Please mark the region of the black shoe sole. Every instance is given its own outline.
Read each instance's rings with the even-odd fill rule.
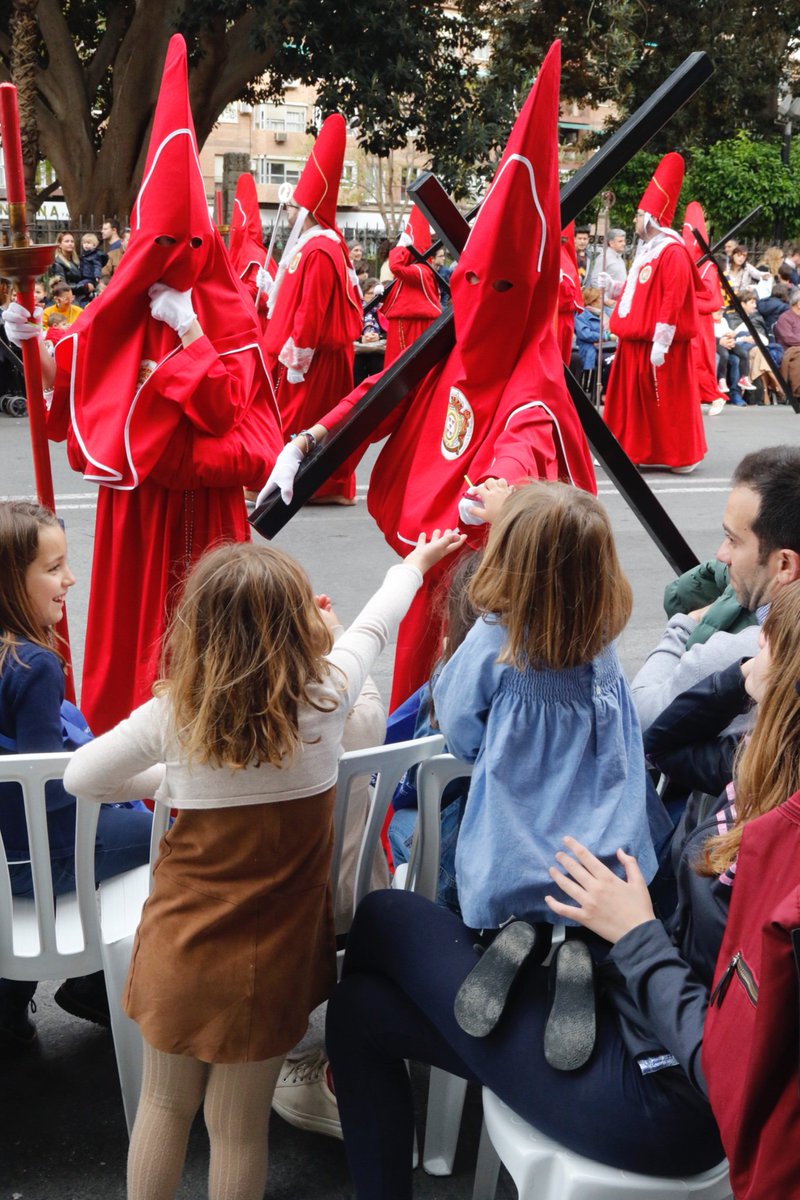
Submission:
[[[536,930],[526,922],[517,921],[503,927],[459,988],[454,1001],[454,1016],[460,1028],[472,1037],[485,1037],[494,1029],[505,1007],[509,991],[522,965],[531,953],[536,941]]]
[[[55,993],[53,999],[60,1008],[69,1014],[107,1029],[110,1028],[110,1019],[108,1010],[102,1011],[93,1006],[83,1002],[63,984]]]
[[[554,1070],[571,1071],[584,1066],[593,1052],[596,1035],[596,1023],[593,963],[588,946],[580,940],[568,940],[559,947],[554,966],[554,983],[551,1007],[544,1033],[544,1054],[547,1062]]]

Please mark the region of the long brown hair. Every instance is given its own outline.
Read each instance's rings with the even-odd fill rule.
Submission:
[[[51,628],[44,628],[37,619],[29,598],[26,585],[26,571],[39,553],[39,532],[42,527],[60,525],[52,511],[33,502],[15,501],[0,502],[0,620],[0,671],[9,653],[19,662],[16,648],[21,638],[54,652],[64,666],[66,660],[57,648],[58,637]]]
[[[632,606],[632,590],[620,567],[608,516],[598,500],[587,492],[563,483],[534,481],[518,488],[505,502],[499,518],[491,527],[484,557],[470,585],[470,600],[481,612],[496,614],[509,635],[499,659],[523,670],[528,666],[562,669],[588,663],[618,635],[628,621]]]
[[[751,737],[741,744],[734,767],[736,819],[733,827],[725,833],[711,837],[705,844],[699,869],[702,874],[719,875],[732,865],[738,853],[744,825],[756,817],[771,810],[800,789],[800,698],[797,687],[800,676],[800,581],[783,586],[778,591],[763,625],[764,636],[769,644],[770,666],[764,682],[764,698],[759,702],[756,723]]]
[[[153,690],[169,696],[178,739],[187,759],[239,769],[259,762],[279,766],[299,749],[298,708],[307,703],[325,712],[327,707],[311,700],[310,688],[325,681],[331,669],[323,657],[331,650],[332,638],[321,617],[305,572],[288,554],[271,546],[233,543],[204,554],[192,571],[165,640],[162,677]]]

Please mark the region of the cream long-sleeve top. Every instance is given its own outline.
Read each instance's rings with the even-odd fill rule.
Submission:
[[[298,721],[302,743],[292,759],[277,767],[263,763],[238,770],[186,762],[173,728],[168,694],[149,700],[112,730],[77,750],[67,768],[63,783],[71,793],[98,802],[150,797],[175,809],[203,809],[285,801],[321,793],[335,784],[345,722],[377,657],[397,629],[422,581],[421,571],[402,562],[390,568],[383,583],[328,655],[329,670],[324,680],[310,691],[310,699],[331,711],[320,711],[310,703],[299,710]]]

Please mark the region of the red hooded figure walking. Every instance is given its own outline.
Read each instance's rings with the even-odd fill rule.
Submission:
[[[148,698],[156,675],[162,635],[179,588],[191,564],[213,543],[250,540],[242,488],[265,478],[283,440],[269,378],[259,345],[259,324],[252,301],[234,273],[226,250],[210,218],[189,103],[185,42],[178,34],[169,43],[142,184],[131,217],[129,246],[108,287],[57,346],[55,389],[49,416],[50,437],[67,440],[70,465],[99,486],[81,704],[95,732],[107,730]]]
[[[612,296],[620,296],[610,320],[610,330],[619,340],[609,381],[604,415],[608,425],[631,459],[639,465],[668,467],[677,472],[690,472],[704,457],[706,446],[692,343],[698,331],[696,297],[699,286],[697,271],[679,233],[668,227],[674,216],[684,172],[683,158],[674,152],[664,156],[643,195],[636,215],[635,232],[642,242],[624,285],[617,284],[602,271],[597,281]]]
[[[566,388],[554,325],[559,290],[560,232],[557,131],[561,44],[553,44],[521,112],[451,280],[456,339],[453,349],[373,434],[375,442],[390,435],[373,468],[368,491],[368,507],[391,547],[405,557],[422,533],[466,523],[458,508],[468,489],[465,474],[475,484],[496,476],[513,483],[528,477],[569,481],[592,492],[596,489],[590,453]],[[432,592],[439,581],[426,578],[399,633],[391,705],[400,703],[428,678],[439,639],[438,623],[432,619]],[[287,446],[261,496],[279,485],[286,500],[292,492],[283,479],[298,465]],[[367,381],[319,421],[325,430],[335,427],[374,380]],[[485,539],[485,526],[472,526],[470,541],[477,546]]]
[[[698,386],[701,402],[711,404],[710,415],[717,415],[725,407],[726,399],[720,393],[717,378],[716,358],[717,350],[712,313],[722,311],[723,303],[719,278],[714,262],[710,258],[697,268],[701,286],[697,295],[698,333],[692,344],[697,374]],[[703,210],[698,202],[692,201],[687,205],[682,228],[683,239],[689,253],[695,263],[704,255],[691,230],[696,229],[708,244],[708,238]]]
[[[424,254],[431,246],[430,228],[427,220],[414,204],[397,245],[389,252],[388,263],[394,279],[387,296],[381,306],[381,310],[388,323],[384,367],[388,366],[415,341],[441,312],[441,304],[436,276],[432,267],[420,262],[409,247],[413,246],[419,254]]]
[[[231,216],[228,250],[235,273],[250,293],[261,317],[266,318],[267,302],[277,268],[276,264],[263,245],[262,226],[255,182],[249,173],[244,173],[238,177]]]
[[[335,223],[338,190],[344,156],[346,133],[344,118],[335,113],[325,120],[287,208],[294,225],[284,250],[269,298],[266,343],[269,364],[286,437],[299,432],[319,419],[333,401],[347,394],[353,387],[354,342],[360,338],[363,318],[361,298],[344,240]],[[345,465],[317,493],[317,499],[331,503],[355,503],[355,477],[352,469]]]

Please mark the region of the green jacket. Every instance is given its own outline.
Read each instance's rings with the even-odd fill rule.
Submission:
[[[664,606],[668,619],[678,613],[687,613],[712,604],[687,641],[686,648],[698,643],[704,643],[717,631],[736,633],[748,626],[756,623],[756,614],[740,605],[728,581],[727,567],[716,559],[693,568],[667,585],[664,594]]]

